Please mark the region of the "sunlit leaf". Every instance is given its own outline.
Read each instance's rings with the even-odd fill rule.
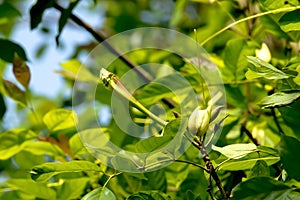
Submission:
[[[292,92],[290,93],[278,92],[266,97],[265,97],[258,103],[263,109],[268,108],[280,107],[289,105],[296,101],[300,98],[300,92]]]
[[[264,9],[271,10],[273,10],[285,7],[289,7],[293,6],[298,5],[298,1],[296,0],[290,0],[286,1],[289,3],[285,3],[285,1],[279,0],[259,0],[260,4],[262,5]]]
[[[83,154],[87,154],[88,153],[86,149],[83,145],[81,140],[79,136],[79,134],[74,134],[76,135],[73,135],[69,141],[70,148],[73,156],[77,157]]]
[[[29,195],[34,195],[32,196],[37,197],[43,199],[55,200],[56,198],[56,194],[55,190],[49,187],[46,186],[48,185],[41,183],[37,183],[33,181],[30,179],[13,179],[6,182],[6,185],[12,189],[21,191]]]
[[[250,64],[252,64],[248,67],[250,67],[246,73],[247,80],[248,79],[262,78],[261,77],[268,79],[284,79],[289,78],[289,75],[276,68],[270,64],[258,58],[250,56],[247,56],[247,59]]]
[[[100,172],[102,171],[99,166],[91,162],[87,161],[70,161],[72,162],[58,163],[44,163],[44,164],[33,167],[31,171],[30,170],[31,178],[34,180],[40,182],[44,182],[51,178],[53,176],[63,173],[74,172],[93,171]]]
[[[7,131],[0,134],[0,139],[1,143],[0,148],[0,160],[4,160],[9,158],[23,150],[28,144],[32,142],[33,139],[37,138],[37,134],[31,131],[24,129],[12,129],[14,130]]]
[[[13,62],[13,72],[15,77],[18,81],[20,83],[27,89],[30,81],[30,71],[28,66],[27,65],[20,57],[16,56]]]
[[[74,112],[70,110],[62,109],[56,109],[50,111],[44,116],[43,121],[46,125],[49,130],[53,133],[57,133],[58,132],[62,133],[65,132],[65,133],[74,132],[76,131],[74,117]]]
[[[57,73],[59,73],[68,78],[72,80],[77,80],[85,82],[98,82],[98,78],[91,73],[82,63],[75,59],[72,59],[65,62],[61,63],[61,67],[62,66],[64,70],[62,71],[57,71]]]
[[[116,198],[114,194],[111,190],[106,187],[104,188],[98,188],[90,192],[83,197],[82,200],[116,200]]]
[[[254,144],[248,143],[250,144],[236,144],[228,145],[224,147],[218,147],[213,145],[212,149],[219,152],[229,158],[231,158],[236,159],[241,158],[247,155],[248,154],[253,152],[257,149],[255,144]]]
[[[270,148],[262,146],[258,146],[256,151],[251,153],[249,153],[245,156],[241,158],[235,159],[228,158],[224,156],[225,157],[222,156],[216,160],[216,163],[218,163],[218,169],[221,170],[237,171],[238,170],[247,170],[253,168],[256,163],[258,160],[262,160],[266,162],[268,166],[272,165],[276,163],[280,160],[278,153],[274,150]]]
[[[59,187],[57,191],[59,200],[74,199],[80,199],[80,198],[85,191],[85,189],[90,180],[91,179],[87,177],[83,177],[81,178],[65,179],[62,184],[61,187]]]
[[[25,145],[27,146],[23,149],[35,155],[49,155],[55,157],[64,157],[65,155],[64,153],[58,146],[48,142],[39,141],[37,142],[33,142],[27,145]]]
[[[282,16],[279,21],[279,26],[280,24],[281,29],[287,32],[292,31],[299,31],[300,29],[300,10],[296,10],[287,13]]]

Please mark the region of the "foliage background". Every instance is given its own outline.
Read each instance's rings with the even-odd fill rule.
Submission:
[[[228,113],[221,136],[209,157],[228,196],[234,199],[300,199],[299,190],[300,186],[299,127],[300,68],[299,49],[300,14],[298,1],[264,0],[256,1],[150,0],[100,1],[57,1],[58,5],[68,8],[81,17],[81,12],[89,12],[101,19],[97,25],[91,16],[84,19],[87,23],[91,23],[96,31],[107,37],[129,29],[148,26],[171,28],[195,38],[209,53],[213,62],[218,66],[221,71],[226,91]],[[142,174],[120,173],[106,167],[90,156],[80,142],[72,116],[71,105],[71,92],[76,71],[85,55],[99,43],[84,29],[69,20],[70,12],[59,12],[53,1],[24,2],[20,1],[1,1],[0,10],[0,66],[2,77],[1,85],[0,114],[1,120],[13,120],[16,116],[19,120],[11,127],[1,123],[0,146],[0,199],[91,199],[95,198],[110,199],[225,199],[218,186],[203,169],[206,163],[199,157],[198,150],[192,147],[182,157],[185,163],[175,163],[158,171]],[[60,66],[59,76],[63,82],[62,90],[53,99],[32,90],[35,86],[29,81],[43,74],[33,72],[42,66],[31,66],[35,61],[44,57],[57,60],[47,49],[57,42],[56,35],[60,34],[57,52],[63,52],[67,49],[72,49]],[[20,23],[25,30],[31,28],[43,38],[34,56],[28,57],[31,46],[21,45],[23,40],[17,41],[11,39],[12,35]],[[127,56],[135,63],[140,64],[150,60],[159,63],[167,63],[175,68],[183,68],[185,64],[174,62],[173,55],[157,55],[157,52],[135,52]],[[80,43],[70,44],[64,35],[68,28],[84,34],[87,39]],[[121,75],[130,68],[121,62],[117,62],[118,67],[112,66],[114,73]],[[113,139],[117,137],[119,133],[113,122],[106,124]],[[14,100],[17,106],[15,110],[8,113],[6,108],[12,104],[10,99]],[[124,137],[117,141],[121,147],[129,139]],[[60,19],[53,19],[51,13],[58,13]],[[50,83],[37,82],[46,89]],[[232,22],[235,25],[218,32]],[[12,76],[7,77],[8,71],[13,71]],[[101,104],[104,113],[107,106]],[[175,110],[166,108],[170,114]],[[198,30],[195,37],[194,29]],[[111,94],[106,91],[105,95]]]

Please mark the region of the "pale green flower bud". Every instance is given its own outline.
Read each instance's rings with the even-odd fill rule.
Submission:
[[[196,134],[198,136],[203,136],[206,132],[209,126],[209,125],[211,118],[211,106],[209,106],[205,109],[200,109],[199,105],[192,113],[189,119],[188,124],[188,129],[192,134]]]

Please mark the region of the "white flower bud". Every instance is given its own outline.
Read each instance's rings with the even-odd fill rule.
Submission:
[[[205,109],[200,109],[200,107],[197,107],[192,113],[189,119],[188,124],[188,129],[192,134],[196,134],[198,136],[203,136],[206,132],[209,126],[210,121],[211,117],[211,108],[210,106]]]

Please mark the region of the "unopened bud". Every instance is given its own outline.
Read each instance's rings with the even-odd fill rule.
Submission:
[[[209,126],[209,125],[211,118],[211,108],[210,106],[205,109],[200,109],[200,107],[197,107],[192,113],[189,119],[188,124],[188,129],[192,134],[196,134],[198,136],[203,136],[206,132]]]

